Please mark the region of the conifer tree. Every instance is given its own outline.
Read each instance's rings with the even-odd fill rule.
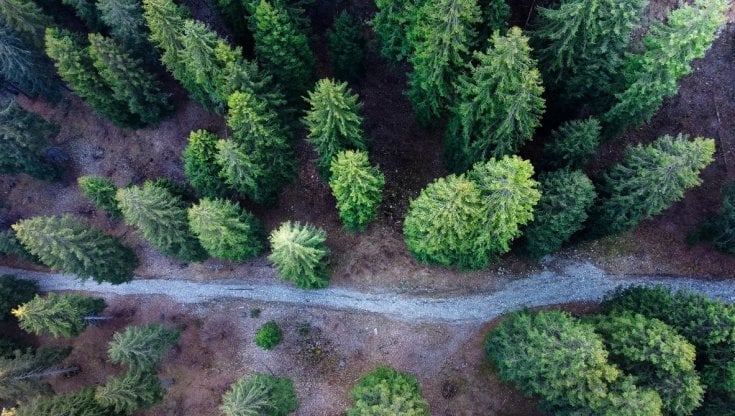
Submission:
[[[567,241],[573,234],[583,228],[583,224],[588,217],[587,213],[595,200],[596,194],[594,186],[589,178],[580,171],[573,171],[561,170],[541,175],[540,180],[541,197],[535,211],[533,220],[524,231],[524,252],[534,258],[540,258],[547,254],[551,254],[561,249],[563,243]]]
[[[199,130],[190,132],[188,143],[184,151],[182,156],[184,164],[184,172],[189,182],[200,196],[208,198],[215,198],[224,196],[227,191],[227,187],[220,173],[221,169],[217,164],[217,143],[219,139],[215,134],[204,130]]]
[[[135,56],[140,57],[149,65],[154,63],[158,58],[155,53],[153,46],[148,39],[150,32],[143,17],[143,11],[140,0],[97,0],[97,6],[100,14],[100,18],[110,29],[111,35],[129,52],[135,54]]]
[[[418,9],[427,0],[375,0],[377,11],[374,17],[370,23],[372,26],[379,45],[382,57],[393,62],[399,62],[409,57],[412,51],[412,46],[408,39],[408,33],[415,21]]]
[[[366,150],[362,125],[362,118],[358,113],[361,106],[358,101],[358,96],[349,89],[346,82],[338,82],[328,79],[323,79],[317,82],[314,91],[310,91],[307,100],[310,108],[303,120],[309,131],[307,140],[314,145],[316,151],[319,156],[318,166],[320,174],[325,178],[329,178],[329,171],[332,159],[341,150],[349,149]]]
[[[217,161],[221,168],[222,175],[229,186],[260,204],[267,204],[275,201],[278,191],[292,179],[295,172],[293,151],[275,112],[269,109],[266,102],[247,92],[237,92],[230,97],[228,103],[229,110],[227,120],[233,136],[232,140],[220,140],[217,145],[218,149]]]
[[[76,15],[82,20],[90,31],[91,32],[97,32],[101,31],[103,25],[99,18],[99,13],[97,9],[96,2],[93,0],[61,0],[62,3],[72,7],[75,11]]]
[[[157,323],[127,327],[124,332],[116,332],[109,344],[108,352],[110,361],[114,363],[127,365],[130,371],[154,371],[178,340],[180,332]]]
[[[106,305],[104,299],[86,297],[79,295],[58,295],[51,292],[45,299],[38,296],[12,310],[12,314],[18,319],[20,328],[27,332],[39,335],[47,333],[55,337],[63,336],[69,338],[78,336],[84,331],[90,318],[94,318],[105,309]]]
[[[587,163],[590,157],[594,155],[600,143],[600,135],[601,127],[599,121],[594,118],[589,118],[585,120],[574,120],[563,123],[560,127],[552,132],[551,141],[545,144],[544,149],[544,153],[549,164],[554,167],[560,168],[579,169],[584,167]]]
[[[251,18],[251,26],[255,43],[255,51],[259,61],[268,72],[272,74],[277,82],[283,85],[287,97],[299,96],[309,89],[314,78],[314,65],[315,59],[309,45],[308,38],[295,23],[281,1],[260,0]]]
[[[249,377],[238,379],[222,397],[222,403],[219,409],[226,416],[262,415],[277,416],[286,416],[298,409],[298,402],[291,379],[261,374],[255,374]]]
[[[246,6],[247,2],[240,0],[217,0],[215,4],[219,13],[223,18],[228,28],[232,33],[236,44],[243,45],[248,44],[252,44],[252,36],[248,29],[248,19],[250,15]]]
[[[12,229],[11,229],[0,232],[0,256],[7,256],[14,255],[21,259],[29,262],[36,263],[37,261],[22,245],[18,240],[15,233]]]
[[[277,229],[273,230],[269,238],[272,252],[267,259],[275,264],[281,277],[294,283],[300,288],[322,288],[328,286],[329,274],[327,267],[330,251],[325,245],[326,237],[326,231],[308,224],[302,225],[298,222],[294,223],[289,221],[284,223]]]
[[[731,254],[735,254],[735,182],[730,182],[724,188],[722,206],[719,213],[713,218],[704,222],[704,224],[695,233],[695,238],[711,241],[716,249],[725,253]]]
[[[486,53],[475,52],[476,66],[470,66],[470,76],[462,76],[457,84],[459,99],[447,132],[446,159],[451,169],[456,172],[463,172],[479,161],[516,153],[522,144],[532,138],[535,130],[539,126],[545,107],[540,75],[535,62],[531,57],[527,39],[519,28],[513,27],[505,37],[496,32]]]
[[[0,4],[0,21],[11,30],[24,36],[27,41],[40,48],[44,46],[44,32],[46,27],[51,26],[52,20],[49,16],[45,14],[39,6],[32,0],[3,0]]]
[[[0,321],[5,320],[10,314],[12,309],[17,306],[32,300],[39,290],[38,284],[34,281],[19,279],[12,275],[0,275]]]
[[[497,31],[504,33],[508,28],[508,21],[511,15],[511,10],[506,1],[504,0],[478,0],[482,13],[482,25],[483,27],[480,33],[479,39],[484,39],[489,38],[491,34]]]
[[[94,66],[102,79],[112,91],[116,100],[127,103],[127,108],[130,113],[136,115],[142,124],[154,124],[158,122],[171,111],[170,95],[162,92],[162,86],[156,77],[142,68],[140,60],[134,58],[118,46],[112,39],[104,37],[98,34],[89,34],[89,40],[90,44],[89,51]]]
[[[80,369],[76,367],[57,367],[59,363],[67,356],[69,351],[52,348],[41,348],[34,352],[30,349],[24,351],[16,350],[11,357],[0,357],[0,395],[4,402],[14,403],[20,400],[26,401],[38,395],[50,392],[50,387],[42,381],[43,377],[66,374]],[[35,416],[35,413],[24,413]]]
[[[118,206],[116,198],[117,188],[111,178],[100,177],[91,175],[78,177],[78,184],[84,195],[89,198],[97,209],[106,211],[111,216],[116,218],[122,214]]]
[[[365,42],[362,28],[360,22],[354,17],[346,11],[342,11],[333,22],[332,28],[328,31],[329,54],[332,68],[335,78],[354,83],[361,77],[365,69],[364,65],[365,57]]]
[[[642,221],[659,214],[684,197],[685,190],[701,184],[700,172],[712,162],[715,149],[715,140],[700,138],[688,141],[688,136],[679,134],[675,138],[667,135],[656,140],[653,144],[645,146],[640,145],[628,148],[623,162],[613,167],[604,177],[602,186],[603,198],[598,210],[598,216],[594,222],[592,233],[598,235],[619,233],[635,227]]]
[[[95,399],[102,407],[110,409],[122,415],[131,415],[139,410],[153,406],[162,400],[164,393],[159,381],[155,374],[149,371],[129,371],[123,376],[114,377],[108,379],[105,385],[97,387],[95,391]]]
[[[188,210],[189,224],[194,234],[198,236],[200,242],[210,255],[214,257],[232,261],[242,261],[259,256],[263,250],[261,239],[262,227],[254,215],[241,209],[237,204],[226,200],[218,199],[213,200],[207,199],[202,199]]]
[[[60,84],[55,77],[53,68],[49,61],[25,40],[4,26],[0,19],[0,77],[11,84],[25,95],[31,97],[41,97],[50,102],[57,102],[60,98]]]
[[[379,367],[360,378],[351,391],[350,396],[354,403],[347,411],[347,416],[378,415],[388,414],[422,416],[430,416],[430,410],[428,404],[421,394],[419,383],[413,375],[401,372],[389,367]]]
[[[53,180],[58,178],[59,174],[58,168],[44,159],[42,153],[47,145],[46,139],[55,135],[58,131],[58,126],[47,122],[37,115],[26,111],[19,107],[13,99],[6,107],[0,109],[0,173],[9,174],[25,173],[42,180]]]
[[[412,52],[408,60],[414,68],[409,75],[409,88],[408,95],[415,113],[422,124],[427,125],[435,119],[441,116],[452,101],[454,83],[465,64],[476,41],[476,33],[474,26],[480,21],[481,12],[476,0],[439,0],[435,1],[425,1],[417,13],[414,24],[410,27],[408,37]]]
[[[119,285],[132,279],[134,270],[138,264],[137,256],[130,248],[124,245],[116,238],[105,234],[101,231],[91,227],[65,213],[62,217],[36,217],[20,221],[12,226],[19,240],[27,250],[45,265],[55,270],[73,274],[82,279],[91,278],[98,282],[108,282]]]
[[[121,416],[112,409],[102,407],[95,399],[95,389],[90,387],[85,387],[80,390],[70,393],[56,395],[44,396],[39,397],[18,408],[17,416],[56,416],[63,415],[86,416]]]
[[[180,197],[173,194],[166,189],[148,181],[141,187],[133,186],[117,190],[116,198],[126,223],[137,228],[145,239],[155,248],[165,255],[172,256],[182,261],[194,262],[206,260],[206,253],[190,230],[185,206]]]
[[[617,102],[602,118],[608,136],[623,131],[626,127],[638,125],[649,121],[662,105],[664,99],[677,93],[679,80],[692,71],[690,63],[695,59],[703,57],[715,39],[720,28],[726,21],[725,13],[729,6],[729,0],[695,0],[692,5],[685,3],[671,13],[666,23],[655,23],[643,40],[645,51],[637,55],[629,55],[625,63],[625,72],[626,88],[616,95]]]
[[[376,216],[383,197],[382,193],[385,182],[383,174],[375,167],[370,166],[367,153],[363,151],[341,151],[333,158],[330,170],[331,174],[329,185],[336,200],[340,216],[346,228],[351,231],[363,231]]]

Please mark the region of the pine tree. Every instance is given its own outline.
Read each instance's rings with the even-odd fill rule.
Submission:
[[[401,372],[389,367],[379,367],[360,378],[351,391],[350,396],[354,403],[347,411],[347,416],[380,415],[399,415],[430,416],[430,411],[428,404],[421,394],[421,390],[418,381],[413,375]]]
[[[319,158],[318,166],[320,174],[325,178],[329,179],[329,171],[332,159],[340,150],[351,149],[366,150],[362,125],[362,118],[358,113],[361,106],[358,101],[358,96],[349,89],[346,82],[336,82],[329,79],[323,79],[317,82],[314,91],[310,91],[307,101],[311,107],[302,121],[309,130],[307,140],[314,145]]]
[[[470,75],[460,77],[457,87],[459,98],[448,127],[445,150],[445,158],[452,171],[463,172],[479,161],[516,153],[522,144],[532,138],[535,130],[539,126],[545,107],[540,75],[535,62],[531,57],[527,39],[518,27],[509,29],[507,36],[501,36],[496,32],[486,53],[475,52],[476,65],[469,67]]]
[[[255,374],[247,378],[239,378],[222,397],[222,403],[219,408],[222,414],[226,416],[264,415],[273,416],[286,416],[298,409],[298,402],[291,379],[261,374]]]
[[[55,270],[73,274],[82,279],[91,278],[99,283],[104,282],[119,284],[131,280],[135,269],[138,265],[138,259],[134,252],[115,237],[107,235],[95,228],[91,228],[82,222],[66,214],[60,217],[36,217],[20,221],[12,226],[18,239],[29,252],[35,256],[45,265]]]
[[[86,387],[72,393],[39,397],[18,408],[17,416],[56,416],[63,415],[86,416],[121,416],[112,409],[102,407],[95,399],[95,392],[94,388]]]
[[[382,57],[393,62],[399,62],[409,57],[412,51],[412,47],[408,39],[408,32],[415,22],[417,12],[420,7],[426,0],[375,0],[377,11],[374,17],[370,23],[373,29],[379,45]]]
[[[142,68],[140,60],[134,58],[118,46],[112,39],[106,38],[98,34],[89,34],[89,40],[90,44],[89,53],[95,67],[101,78],[112,91],[116,100],[127,103],[128,111],[132,114],[136,115],[140,122],[146,125],[157,123],[171,111],[170,95],[162,92],[162,85],[156,77]]]
[[[309,45],[308,38],[293,21],[286,8],[278,1],[260,0],[251,18],[251,29],[253,34],[256,54],[260,62],[266,70],[274,76],[276,81],[283,85],[287,97],[297,97],[307,91],[314,79],[314,65],[315,59]]]
[[[635,227],[642,221],[659,214],[684,197],[686,190],[700,184],[700,172],[712,162],[715,149],[714,140],[699,138],[689,141],[687,135],[678,134],[675,138],[667,135],[658,139],[651,145],[628,148],[623,162],[613,167],[604,177],[602,191],[604,196],[598,210],[598,216],[594,222],[592,233],[598,235],[619,233]]]
[[[685,3],[671,13],[665,24],[655,23],[643,40],[645,51],[637,55],[629,55],[625,63],[626,88],[616,96],[617,102],[602,118],[608,136],[623,131],[626,127],[638,125],[649,121],[662,105],[664,99],[677,93],[679,80],[692,71],[690,63],[695,59],[703,57],[715,39],[720,28],[726,21],[725,13],[729,6],[729,0],[696,0],[692,5]]]
[[[189,182],[200,196],[208,198],[215,198],[224,196],[227,191],[227,187],[220,173],[221,170],[217,163],[217,143],[219,139],[216,135],[204,130],[199,130],[190,132],[188,143],[182,155],[184,166],[184,172]]]
[[[580,169],[584,167],[590,158],[595,154],[600,142],[600,135],[601,127],[599,121],[594,118],[589,118],[584,120],[574,120],[563,123],[560,127],[552,132],[551,141],[545,144],[544,149],[544,153],[548,162],[551,166],[559,168]]]
[[[13,99],[6,107],[0,109],[0,173],[9,174],[25,173],[42,180],[53,180],[58,179],[59,173],[58,168],[44,159],[42,153],[47,145],[46,139],[55,135],[58,131],[58,126],[47,122],[37,115],[26,111],[19,107]]]
[[[131,415],[139,410],[153,406],[162,400],[164,392],[156,375],[149,371],[128,371],[125,375],[108,379],[105,385],[97,387],[95,391],[95,399],[102,407],[110,409],[122,415]]]
[[[463,68],[475,43],[476,37],[474,26],[480,21],[481,11],[476,0],[437,0],[435,1],[425,1],[418,11],[413,24],[409,30],[408,38],[412,53],[409,58],[414,70],[409,74],[409,88],[408,95],[415,113],[422,124],[427,125],[435,119],[443,115],[447,107],[452,101],[455,81]]]
[[[256,257],[262,253],[263,247],[261,240],[262,227],[256,217],[240,208],[237,204],[226,200],[218,199],[213,200],[207,199],[202,199],[188,210],[189,224],[194,234],[198,236],[200,242],[210,255],[214,257],[232,261],[243,261]]]
[[[193,262],[205,260],[207,256],[204,250],[190,230],[185,206],[180,197],[159,186],[147,181],[143,187],[134,186],[118,189],[116,198],[126,223],[137,228],[146,240],[155,248],[165,255],[174,257],[182,261]]]
[[[11,229],[0,232],[0,256],[9,256],[13,255],[22,260],[34,263],[37,263],[37,259],[26,250],[18,240],[15,233],[12,229]]]
[[[590,179],[582,171],[574,171],[560,170],[540,176],[540,184],[541,197],[535,211],[533,220],[524,231],[524,252],[535,259],[557,252],[572,235],[583,228],[583,224],[588,217],[587,213],[592,206],[596,196],[595,188]]]
[[[44,45],[44,32],[45,28],[52,25],[52,19],[42,11],[42,9],[32,0],[3,0],[0,4],[0,21],[11,30],[24,36],[27,41],[40,48]]]
[[[98,32],[102,30],[103,26],[99,18],[99,15],[95,0],[60,0],[64,4],[70,6],[74,9],[76,14],[85,24],[89,28],[91,32]]]
[[[24,352],[16,349],[11,357],[0,357],[0,395],[4,402],[13,403],[21,400],[25,401],[38,395],[50,392],[50,387],[41,381],[44,377],[65,374],[79,370],[79,367],[57,367],[59,363],[68,355],[69,350],[64,350],[52,348],[42,348],[34,352],[29,349]],[[25,413],[36,416],[35,413]]]
[[[141,58],[149,65],[154,63],[158,58],[154,51],[153,46],[148,39],[150,32],[143,17],[143,11],[140,0],[97,0],[97,6],[100,14],[100,18],[110,29],[111,34],[128,52],[132,53]]]
[[[279,228],[272,231],[269,238],[272,253],[267,258],[275,264],[281,277],[294,283],[300,288],[322,288],[327,286],[329,278],[328,265],[330,250],[325,246],[326,236],[326,231],[308,224],[302,226],[299,222],[293,223],[289,221],[282,224]]]
[[[53,68],[49,61],[22,38],[5,27],[0,19],[0,77],[11,84],[25,95],[31,97],[41,97],[53,103],[58,102],[60,98],[60,84],[55,77]]]
[[[295,172],[295,159],[293,151],[275,112],[269,110],[266,103],[249,92],[237,92],[231,96],[228,102],[229,111],[227,121],[233,136],[232,140],[220,140],[217,145],[218,149],[217,161],[222,169],[222,175],[229,186],[260,204],[273,203],[276,199],[278,191],[292,179]]]
[[[160,324],[154,323],[145,325],[127,327],[124,332],[117,332],[113,335],[113,339],[109,344],[108,352],[110,361],[114,363],[127,365],[130,371],[150,371],[155,370],[163,359],[174,346],[178,340],[180,334],[177,330],[168,328]]]
[[[19,279],[11,275],[0,275],[0,321],[5,320],[10,314],[12,309],[17,306],[30,301],[39,292],[38,284],[34,281]]]
[[[78,336],[84,331],[90,319],[95,317],[105,309],[106,305],[103,299],[86,297],[79,295],[58,295],[51,292],[45,299],[38,296],[12,310],[12,314],[18,319],[20,328],[27,332],[39,335],[47,333],[55,337],[63,336],[69,338]]]
[[[336,200],[340,216],[346,228],[351,231],[364,231],[369,223],[374,220],[383,197],[382,193],[385,182],[383,174],[375,167],[370,166],[367,153],[363,151],[341,151],[333,158],[330,170],[331,174],[329,185]]]
[[[334,21],[332,27],[328,32],[329,55],[332,68],[335,78],[354,83],[361,77],[365,69],[365,43],[363,30],[359,21],[346,11],[342,11]]]
[[[117,188],[111,178],[102,177],[91,175],[78,177],[78,184],[82,192],[94,205],[99,210],[103,210],[113,217],[118,217],[122,214],[115,199]]]

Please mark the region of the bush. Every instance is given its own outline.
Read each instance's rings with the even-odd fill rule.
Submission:
[[[90,175],[78,177],[78,184],[84,195],[90,199],[96,208],[106,211],[113,217],[120,217],[122,213],[119,208],[115,197],[117,188],[111,178],[106,178]]]
[[[271,350],[279,344],[282,340],[282,333],[280,328],[275,321],[269,321],[262,325],[257,331],[255,339],[255,344],[265,350]]]
[[[560,127],[552,132],[551,141],[544,146],[544,154],[545,158],[552,167],[560,168],[579,169],[583,168],[595,153],[600,143],[600,135],[601,127],[599,121],[593,118],[589,118],[585,120],[574,120],[563,123]]]
[[[4,320],[8,318],[12,309],[31,300],[39,292],[38,284],[34,281],[19,279],[11,275],[0,275],[0,320]]]
[[[347,411],[347,416],[411,415],[416,416],[430,416],[429,404],[422,398],[419,384],[415,377],[388,367],[379,367],[363,376],[353,388],[350,395],[354,403]]]
[[[298,407],[298,400],[294,391],[293,382],[289,379],[260,374],[255,374],[249,377],[237,380],[223,396],[220,411],[226,416],[243,416],[248,415],[271,416],[285,416],[295,411]]]
[[[369,223],[375,218],[383,197],[382,193],[385,182],[383,174],[375,167],[370,166],[367,153],[363,151],[341,151],[332,160],[330,169],[331,173],[329,185],[336,200],[340,216],[346,228],[351,231],[364,231]]]
[[[364,50],[365,44],[362,27],[358,21],[346,11],[342,11],[335,20],[332,27],[328,32],[329,52],[332,68],[335,78],[353,83],[357,81],[364,72],[365,51]]]
[[[308,224],[302,226],[299,222],[294,223],[290,222],[283,223],[278,229],[273,230],[269,238],[272,251],[268,259],[275,264],[281,277],[294,283],[300,288],[322,288],[327,286],[329,278],[327,267],[328,263],[329,249],[325,246],[326,236],[326,231]]]
[[[200,242],[211,256],[232,261],[242,261],[258,256],[263,250],[263,245],[261,241],[262,227],[254,215],[241,209],[236,203],[220,199],[213,200],[203,199],[188,210],[189,224],[194,234],[198,236]]]

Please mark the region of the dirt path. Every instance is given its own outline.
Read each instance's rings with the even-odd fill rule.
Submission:
[[[548,271],[515,280],[505,285],[499,291],[458,297],[414,297],[392,292],[378,293],[368,293],[337,287],[320,290],[302,290],[283,284],[231,279],[206,282],[155,279],[135,280],[127,284],[116,286],[105,284],[99,285],[92,281],[82,282],[68,275],[41,273],[0,267],[0,272],[38,281],[42,291],[70,290],[119,295],[165,295],[180,303],[196,303],[211,302],[220,299],[243,299],[346,310],[371,312],[410,322],[479,323],[488,321],[506,312],[522,308],[573,302],[599,300],[603,294],[621,285],[640,284],[662,284],[675,289],[688,289],[731,303],[735,302],[735,280],[716,281],[685,278],[641,277],[612,276],[588,263],[572,263],[557,271]]]

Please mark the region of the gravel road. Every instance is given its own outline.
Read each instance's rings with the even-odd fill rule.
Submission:
[[[409,296],[396,293],[368,293],[337,287],[318,290],[303,290],[277,282],[246,281],[234,279],[199,282],[185,280],[141,279],[122,285],[98,284],[93,281],[81,281],[70,275],[43,273],[0,267],[0,274],[13,274],[18,277],[37,281],[42,291],[74,290],[111,295],[165,295],[181,303],[199,303],[216,301],[222,299],[239,299],[346,310],[371,312],[410,322],[479,323],[491,320],[509,311],[525,308],[579,301],[590,301],[599,300],[603,294],[619,286],[635,284],[661,284],[676,289],[688,289],[731,303],[735,303],[735,279],[719,281],[675,277],[671,278],[636,276],[612,276],[588,263],[576,263],[568,265],[558,272],[546,271],[511,281],[499,290],[491,293],[480,293],[468,296],[442,298]]]

